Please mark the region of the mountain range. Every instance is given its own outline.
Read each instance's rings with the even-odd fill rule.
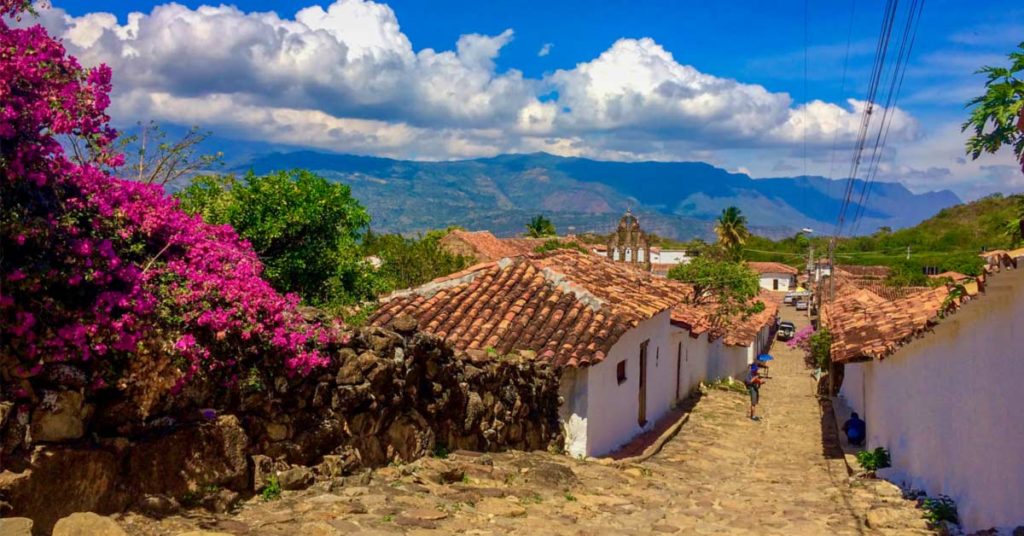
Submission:
[[[644,230],[672,239],[712,238],[713,221],[726,206],[737,205],[747,217],[751,230],[771,238],[789,235],[806,226],[827,234],[832,231],[848,181],[811,176],[756,179],[699,162],[610,162],[545,154],[514,154],[460,161],[413,161],[308,151],[266,153],[234,166],[236,171],[252,170],[259,174],[281,169],[304,168],[350,186],[354,195],[369,209],[375,230],[411,234],[456,224],[472,230],[487,229],[502,237],[522,233],[525,223],[535,214],[546,214],[562,232],[610,232],[627,207],[637,215]],[[883,226],[895,229],[913,225],[945,208],[962,202],[953,192],[946,190],[914,194],[898,183],[874,182],[856,231],[867,234]],[[853,190],[859,193],[864,183],[857,179]],[[854,204],[848,214],[858,212]]]

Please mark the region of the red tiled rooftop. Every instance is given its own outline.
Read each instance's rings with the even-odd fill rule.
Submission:
[[[544,239],[529,239],[525,238],[511,239],[499,239],[488,231],[475,231],[453,230],[441,240],[441,245],[453,253],[471,257],[481,262],[492,261],[507,257],[531,253],[535,248],[543,243]]]
[[[716,318],[714,313],[717,304],[713,301],[697,306],[688,306],[678,307],[673,310],[671,318],[673,324],[686,328],[694,335],[709,333],[709,339],[723,338],[723,343],[730,346],[747,346],[752,343],[761,329],[767,324],[774,321],[780,304],[780,296],[762,288],[757,299],[765,303],[764,311],[746,317],[736,316],[725,321]]]
[[[748,261],[746,264],[753,270],[759,274],[774,273],[784,273],[796,275],[800,272],[794,267],[778,262],[760,262]]]
[[[400,315],[410,315],[416,319],[420,329],[441,336],[458,351],[493,349],[501,355],[527,349],[556,366],[585,366],[600,362],[623,334],[645,320],[678,304],[692,290],[688,285],[649,274],[599,256],[570,251],[559,251],[546,254],[533,254],[483,263],[411,290],[398,292],[386,298],[370,320],[373,325],[386,325]]]
[[[925,331],[937,322],[939,315],[945,311],[955,309],[960,303],[960,299],[950,299],[950,289],[945,286],[926,289],[919,289],[891,299],[882,296],[871,290],[850,285],[837,286],[835,299],[826,302],[822,309],[822,321],[832,333],[832,361],[841,363],[869,358],[881,359],[894,353],[897,349]]]

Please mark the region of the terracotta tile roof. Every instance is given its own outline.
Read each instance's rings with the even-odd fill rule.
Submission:
[[[762,288],[757,299],[765,303],[765,308],[762,312],[743,318],[739,316],[733,317],[723,326],[721,320],[715,318],[714,311],[718,304],[712,302],[696,306],[678,307],[673,310],[671,318],[673,324],[688,329],[692,335],[697,336],[707,332],[711,341],[723,337],[723,343],[730,346],[749,346],[754,340],[758,332],[768,323],[773,323],[781,301],[780,296]]]
[[[973,279],[973,277],[968,275],[953,271],[948,271],[938,274],[931,275],[928,277],[935,279],[950,278],[955,282],[959,282],[968,279]]]
[[[676,305],[692,290],[690,286],[637,270],[596,255],[587,255],[573,251],[559,251],[546,254],[533,254],[480,264],[414,289],[398,292],[384,299],[369,323],[385,326],[399,315],[407,314],[417,319],[419,329],[441,336],[459,352],[482,351],[492,347],[499,355],[527,349],[556,366],[587,366],[601,361],[623,334],[645,320]]]
[[[785,264],[776,262],[758,262],[748,261],[746,265],[759,274],[772,273],[778,273],[797,274],[800,272],[797,269]]]
[[[886,299],[869,290],[848,285],[837,291],[835,298],[822,309],[822,321],[832,333],[832,360],[839,363],[871,358],[881,359],[895,352],[898,348],[924,332],[936,323],[941,312],[957,308],[959,300],[947,301],[951,289],[942,286],[895,299]]]
[[[453,253],[471,257],[480,262],[492,261],[507,257],[531,253],[535,248],[543,243],[543,239],[520,238],[508,239],[499,239],[488,231],[473,231],[453,230],[440,241],[441,245]]]
[[[888,277],[892,269],[886,266],[870,265],[836,265],[835,269],[836,275],[846,275],[853,278],[864,279],[884,279]]]
[[[1005,250],[994,250],[978,255],[985,260],[987,264],[984,268],[987,273],[998,272],[1005,268],[1016,268],[1018,264],[1015,257]]]

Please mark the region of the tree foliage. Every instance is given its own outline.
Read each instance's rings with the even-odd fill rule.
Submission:
[[[104,171],[119,167],[123,157],[111,148],[116,136],[104,111],[109,104],[111,72],[105,65],[85,71],[41,25],[11,29],[7,20],[22,13],[28,3],[0,0],[0,91],[5,105],[0,121],[0,283],[0,376],[17,379],[16,387],[4,392],[18,402],[33,399],[31,380],[53,364],[72,365],[85,376],[82,388],[134,399],[143,412],[197,377],[228,388],[252,366],[280,367],[286,372],[304,374],[329,362],[325,348],[342,337],[334,327],[309,323],[297,313],[298,297],[279,294],[260,277],[263,267],[254,252],[230,227],[211,225],[186,213],[157,186],[114,178]],[[95,162],[73,162],[57,140],[64,135],[86,141]]]
[[[1024,81],[1021,77],[1024,72],[1024,42],[1020,42],[1017,50],[1009,54],[1010,67],[985,66],[976,72],[987,75],[985,94],[975,98],[968,102],[967,106],[972,107],[969,118],[962,126],[963,131],[971,130],[972,134],[966,143],[966,152],[975,160],[983,153],[994,153],[1004,146],[1010,146],[1024,170]]]
[[[716,222],[715,228],[715,232],[718,238],[718,243],[733,260],[739,260],[741,253],[741,248],[746,242],[750,235],[747,225],[747,219],[736,206],[731,206],[723,210]]]
[[[572,250],[581,252],[587,254],[591,253],[588,249],[577,241],[561,240],[554,238],[546,241],[540,245],[533,249],[537,253],[542,253],[559,250]]]
[[[265,277],[281,292],[295,292],[313,304],[348,303],[374,297],[376,290],[375,282],[366,279],[370,269],[364,264],[360,244],[370,222],[369,214],[352,195],[348,185],[331,182],[306,170],[292,170],[257,176],[251,172],[241,179],[231,175],[198,177],[191,185],[177,194],[185,211],[202,216],[206,222],[230,225],[250,243],[266,267]]]
[[[556,236],[557,232],[555,227],[551,220],[542,215],[537,215],[530,220],[526,225],[526,235],[533,238],[542,238]]]
[[[414,239],[396,234],[380,234],[368,233],[364,245],[366,255],[377,257],[381,263],[375,273],[379,280],[379,288],[383,291],[389,291],[417,286],[438,278],[464,269],[471,265],[472,261],[470,257],[454,254],[441,247],[440,241],[451,229],[440,231],[431,231]]]
[[[687,303],[698,305],[713,304],[719,320],[724,321],[737,315],[745,315],[757,313],[764,309],[764,303],[756,300],[760,290],[758,274],[743,264],[735,262],[717,260],[704,256],[694,258],[688,263],[676,265],[668,273],[668,277],[689,284],[693,287],[693,294],[685,298]]]

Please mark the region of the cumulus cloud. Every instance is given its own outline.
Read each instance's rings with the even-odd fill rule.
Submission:
[[[544,57],[549,55],[553,47],[553,43],[544,43],[540,49],[537,54],[538,57]]]
[[[63,38],[70,51],[88,66],[107,62],[115,71],[114,117],[124,123],[149,119],[201,125],[219,134],[335,150],[403,157],[439,159],[541,150],[560,154],[624,160],[719,160],[722,151],[792,151],[806,143],[820,160],[832,143],[850,144],[856,136],[865,103],[853,100],[838,104],[818,101],[796,104],[788,94],[698,71],[651,39],[620,39],[595,58],[538,78],[528,78],[516,69],[500,70],[495,61],[516,36],[511,28],[496,35],[468,34],[458,37],[451,50],[415,49],[389,5],[368,0],[338,0],[329,5],[303,8],[290,18],[271,12],[247,12],[230,5],[188,7],[171,2],[120,20],[108,13],[92,13],[74,18],[58,8],[43,11],[41,23]],[[913,140],[919,136],[916,120],[901,110],[894,110],[890,142]],[[552,51],[549,42],[537,55]]]

